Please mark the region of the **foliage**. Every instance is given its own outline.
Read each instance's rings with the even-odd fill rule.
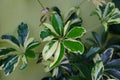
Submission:
[[[28,63],[27,61],[27,57],[34,58],[35,58],[35,51],[34,53],[33,48],[37,47],[39,44],[39,42],[38,41],[34,41],[34,39],[32,38],[28,38],[29,34],[29,30],[27,24],[21,23],[18,27],[18,40],[16,39],[17,38],[11,35],[2,35],[1,39],[2,37],[2,40],[0,42],[0,69],[3,69],[6,76],[7,75],[8,75],[13,72],[20,61],[22,61],[22,66],[19,68],[22,70],[26,68]]]
[[[82,54],[84,50],[84,47],[82,43],[76,40],[76,38],[80,38],[85,32],[85,29],[81,27],[77,26],[75,26],[72,28],[70,28],[71,22],[72,21],[68,21],[65,25],[62,20],[62,19],[57,13],[53,13],[53,14],[50,21],[51,21],[51,24],[45,23],[42,24],[46,27],[41,33],[40,36],[41,37],[43,41],[48,41],[48,42],[45,46],[42,52],[43,59],[46,61],[52,57],[53,57],[54,54],[54,61],[52,63],[51,62],[49,66],[50,70],[54,68],[60,63],[62,59],[65,55],[65,49],[69,50],[71,52],[78,53]],[[77,31],[77,35],[76,33]]]
[[[101,22],[105,28],[105,32],[106,31],[108,30],[108,26],[113,24],[117,24],[120,23],[120,12],[118,8],[115,8],[115,4],[111,2],[108,2],[107,4],[103,6],[99,6],[97,7],[95,12],[93,13],[97,15],[98,15],[99,18]]]

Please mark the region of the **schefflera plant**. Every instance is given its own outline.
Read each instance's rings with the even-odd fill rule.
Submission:
[[[110,2],[109,1],[106,5],[98,6],[97,7],[94,13],[94,14],[98,15],[99,18],[101,22],[105,28],[105,32],[106,30],[107,32],[109,25],[116,24],[120,23],[120,10],[117,8],[116,8],[114,3]]]
[[[4,73],[6,76],[13,72],[20,61],[22,61],[22,66],[19,68],[22,70],[26,68],[28,63],[27,58],[27,57],[34,58],[36,57],[33,48],[37,47],[40,43],[40,42],[34,40],[34,38],[28,38],[29,36],[29,32],[30,32],[28,28],[27,24],[21,23],[18,27],[18,39],[15,39],[17,38],[11,35],[2,35],[2,40],[0,40],[0,70],[4,70]]]
[[[53,13],[51,17],[50,23],[44,23],[42,24],[46,27],[42,32],[41,30],[40,37],[41,37],[43,41],[48,41],[44,47],[42,53],[43,58],[46,62],[49,59],[53,59],[53,62],[50,63],[48,67],[49,69],[50,70],[54,68],[59,65],[61,61],[65,55],[65,53],[66,55],[65,50],[67,50],[74,53],[78,53],[82,54],[84,51],[84,46],[80,41],[76,40],[76,39],[81,37],[86,31],[83,27],[77,26],[72,27],[74,28],[70,28],[71,22],[72,21],[67,21],[67,22],[65,25],[62,19],[59,15],[60,14],[54,13]],[[54,56],[54,60],[53,58]]]

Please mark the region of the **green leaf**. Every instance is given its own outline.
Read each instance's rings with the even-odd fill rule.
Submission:
[[[92,68],[91,77],[92,75],[92,80],[100,80],[103,74],[104,68],[102,61],[98,61],[94,64],[96,65]]]
[[[35,58],[36,57],[35,52],[31,50],[27,50],[25,54],[27,57],[31,58]]]
[[[82,43],[76,40],[68,39],[66,40],[64,40],[64,44],[65,48],[72,52],[77,53],[78,53],[82,54],[84,51],[84,47]]]
[[[42,52],[43,59],[46,60],[50,58],[51,56],[52,58],[52,56],[55,52],[58,45],[58,41],[52,41],[48,43],[47,43],[44,48]]]
[[[29,30],[27,24],[21,23],[18,27],[18,39],[21,44],[24,45],[24,43],[28,36]]]
[[[86,32],[84,28],[80,27],[75,27],[71,29],[68,33],[66,37],[69,38],[76,38],[80,37]]]
[[[20,46],[19,42],[14,36],[10,35],[2,35],[2,39],[7,39],[11,41],[17,45]]]
[[[2,65],[1,65],[3,69],[6,76],[13,72],[17,65],[19,61],[19,57],[16,55],[10,55],[5,58],[1,60],[0,59],[0,63],[2,63]]]
[[[58,14],[54,13],[56,14],[53,14],[51,19],[52,23],[52,25],[55,31],[60,35],[64,34],[63,33],[63,23],[61,18]]]
[[[34,48],[38,46],[40,43],[39,41],[34,41],[29,44],[28,45],[26,50],[29,50]]]
[[[65,26],[64,29],[63,35],[65,36],[68,31],[69,30],[71,21],[68,21]]]
[[[49,41],[53,39],[54,37],[49,29],[44,29],[46,30],[41,31],[40,35],[40,39],[41,37],[43,41]]]
[[[21,65],[20,70],[22,70],[26,68],[28,64],[27,61],[26,56],[24,54],[21,58],[22,62],[22,67]]]
[[[43,25],[49,29],[52,33],[58,36],[58,34],[55,30],[52,25],[47,23],[43,23]]]
[[[15,49],[11,48],[8,48],[4,49],[0,49],[0,57],[7,54],[11,52],[16,51]]]
[[[54,56],[54,62],[50,64],[50,68],[52,69],[59,65],[64,55],[65,51],[64,47],[62,43],[59,43]]]

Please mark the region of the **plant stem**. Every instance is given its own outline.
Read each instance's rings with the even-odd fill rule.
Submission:
[[[45,8],[41,2],[39,1],[41,0],[37,0],[40,5],[44,10]]]

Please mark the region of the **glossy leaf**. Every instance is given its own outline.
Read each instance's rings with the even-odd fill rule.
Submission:
[[[64,47],[62,43],[60,43],[59,42],[58,47],[56,50],[54,57],[54,62],[50,64],[50,68],[52,69],[59,65],[59,64],[61,61],[63,57],[65,52]]]
[[[66,37],[69,38],[76,38],[80,37],[86,32],[84,28],[80,27],[75,26],[77,27],[72,28],[68,33]]]
[[[82,43],[76,40],[68,39],[69,40],[64,40],[64,47],[70,51],[75,53],[79,53],[82,54],[84,50],[84,47]]]
[[[58,41],[50,41],[52,42],[47,43],[44,48],[42,54],[44,60],[46,60],[50,58],[51,56],[52,58],[52,56],[55,52],[58,45]]]
[[[14,36],[10,35],[2,35],[1,39],[2,38],[3,39],[7,39],[11,41],[17,45],[20,46],[20,45],[18,41]]]
[[[27,24],[21,23],[18,27],[18,39],[21,44],[24,45],[25,40],[26,40],[29,33],[28,27]]]
[[[100,80],[103,74],[104,68],[102,61],[97,61],[99,62],[96,62],[94,67],[92,68],[91,77],[92,75],[92,80]]]
[[[51,23],[52,21],[52,25],[55,31],[60,35],[62,35],[63,31],[63,23],[60,16],[57,14],[53,14],[52,16]]]

